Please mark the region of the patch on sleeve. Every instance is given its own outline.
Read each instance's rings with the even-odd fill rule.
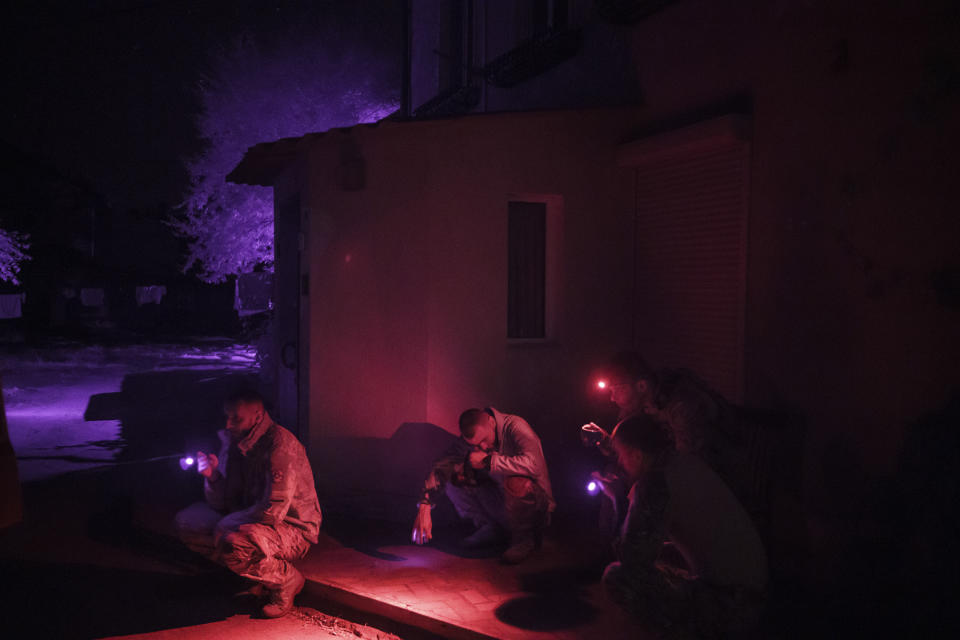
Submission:
[[[280,469],[276,469],[272,471],[272,479],[274,483],[279,483],[283,481],[284,475],[284,471]]]

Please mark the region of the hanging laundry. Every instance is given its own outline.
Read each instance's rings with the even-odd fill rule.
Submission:
[[[147,304],[160,304],[161,300],[166,294],[166,287],[162,285],[151,285],[147,286],[136,286],[136,299],[138,307]]]
[[[25,301],[26,293],[16,293],[14,294],[0,294],[0,319],[9,319],[22,317],[22,305]]]

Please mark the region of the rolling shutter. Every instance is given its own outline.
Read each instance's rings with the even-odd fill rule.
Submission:
[[[730,117],[629,144],[621,148],[620,161],[636,170],[634,334],[635,347],[655,366],[691,369],[732,402],[743,401],[743,353],[749,160],[744,121]]]

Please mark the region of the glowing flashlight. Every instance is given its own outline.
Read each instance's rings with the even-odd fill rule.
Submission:
[[[586,490],[589,495],[594,496],[598,494],[601,490],[600,483],[592,479],[586,486]]]
[[[185,456],[180,458],[179,463],[181,467],[184,471],[188,470],[196,461],[192,456]]]
[[[606,380],[599,380],[597,383],[597,387],[599,390],[603,390],[607,388],[608,384]]]

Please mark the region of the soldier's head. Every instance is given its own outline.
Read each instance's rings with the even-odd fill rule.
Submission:
[[[496,438],[496,422],[493,416],[489,412],[479,409],[469,409],[460,414],[459,425],[461,435],[468,444],[483,451],[490,451],[494,449]]]
[[[654,395],[656,383],[656,377],[654,372],[647,364],[638,353],[631,351],[623,351],[615,355],[609,362],[604,370],[604,377],[605,387],[610,393],[610,400],[618,406],[621,416],[627,416],[642,412],[652,412],[654,407]]]
[[[673,441],[666,429],[651,417],[643,413],[621,421],[614,429],[612,436],[612,445],[620,465],[632,481],[636,481],[642,474],[652,468],[673,452]]]
[[[234,437],[241,438],[248,433],[251,429],[262,421],[265,413],[263,397],[256,391],[249,389],[244,389],[229,394],[224,402],[224,410],[226,417],[226,429]]]

